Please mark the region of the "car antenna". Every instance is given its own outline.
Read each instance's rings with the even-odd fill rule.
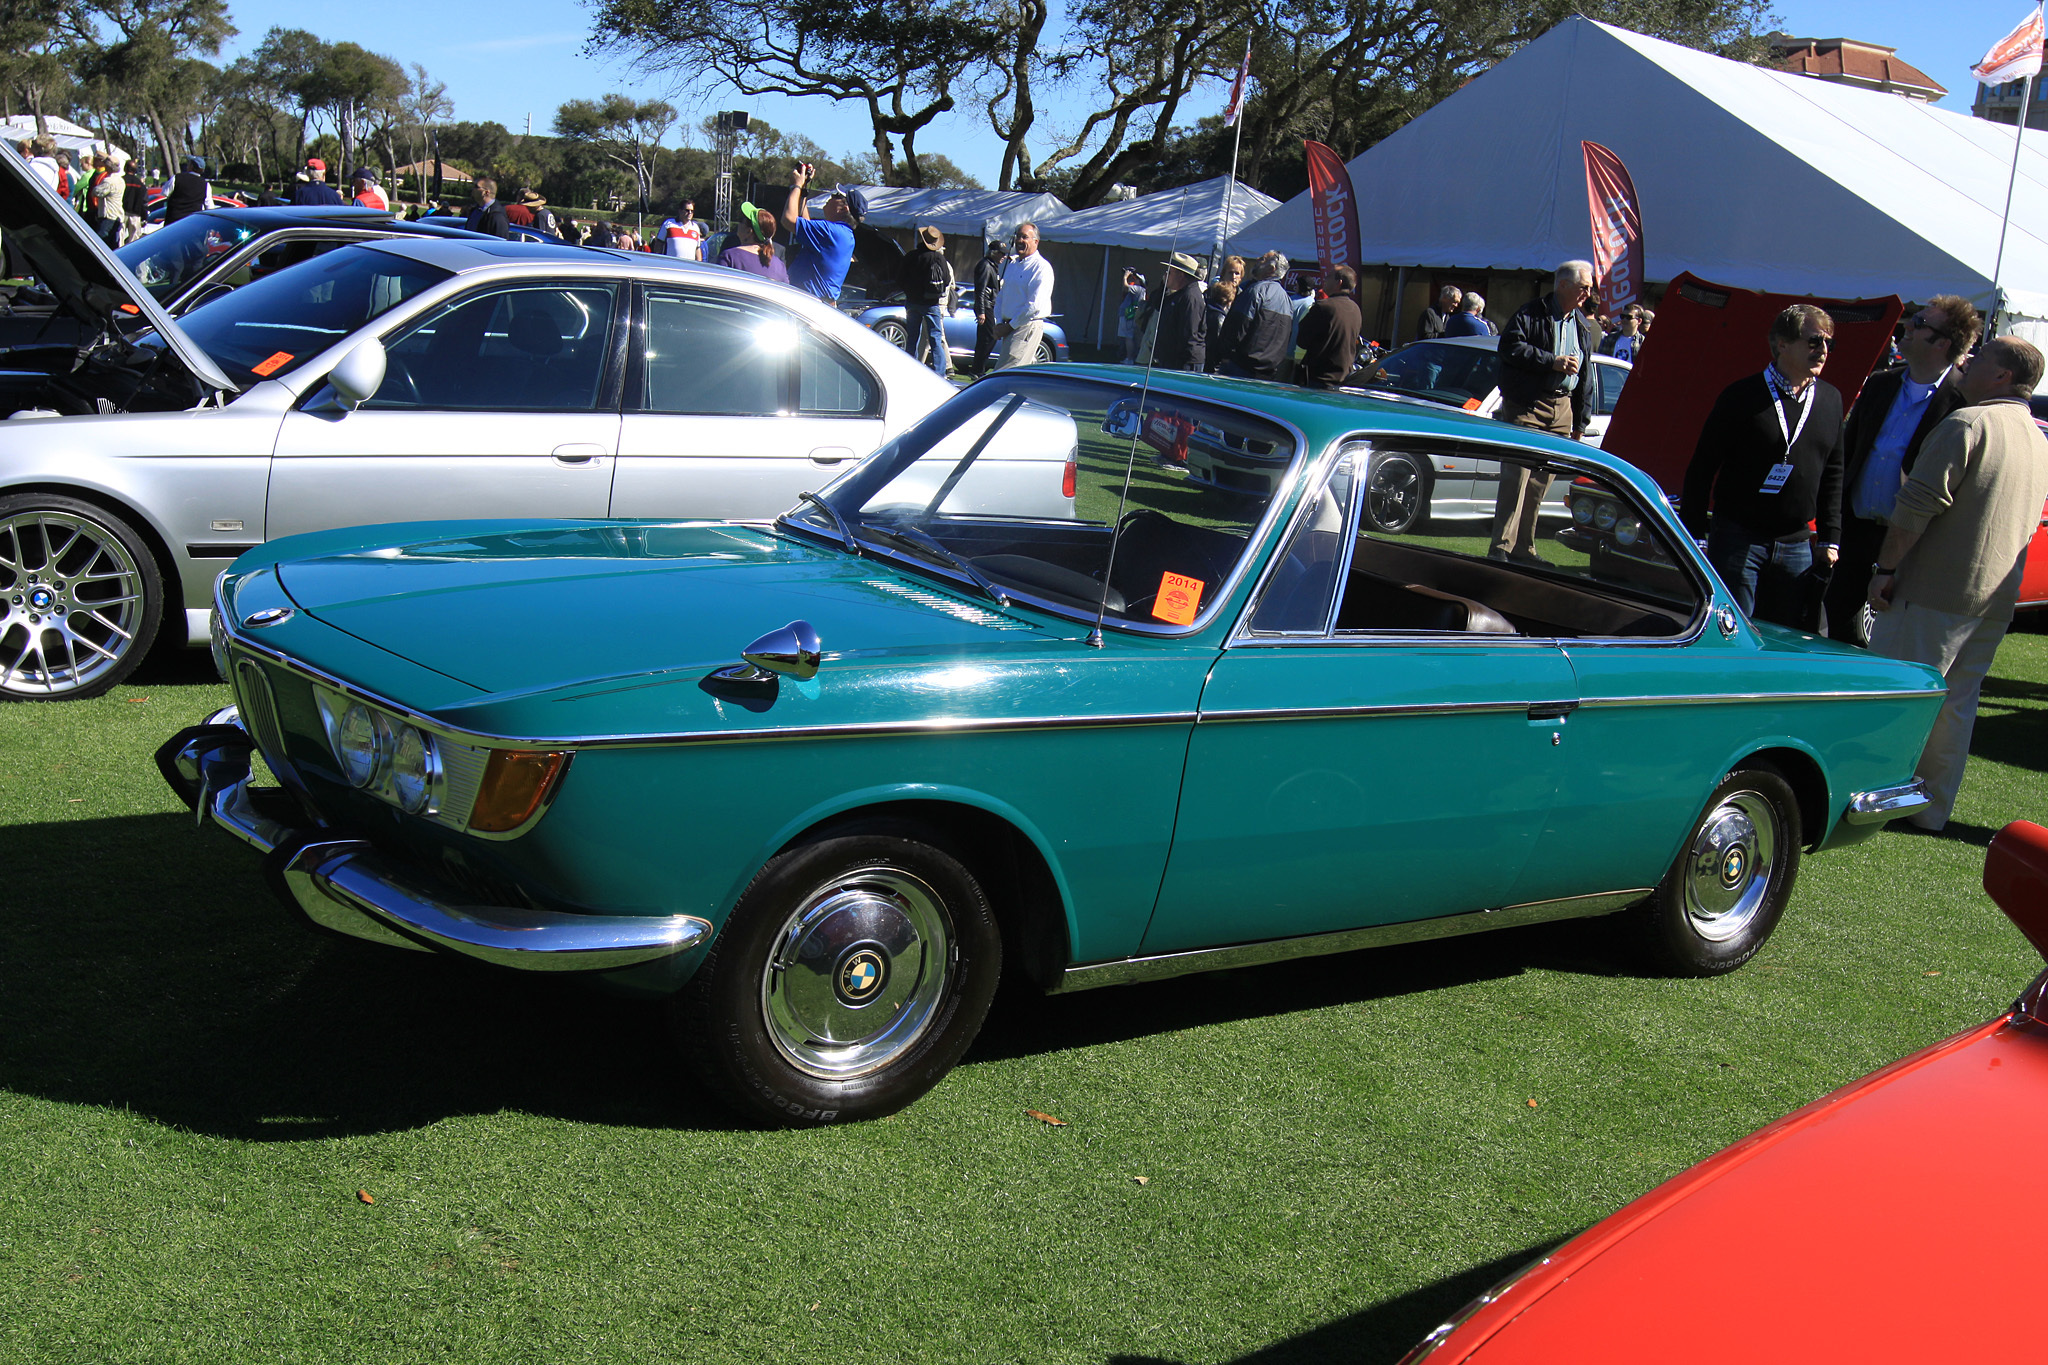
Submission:
[[[1116,516],[1112,528],[1112,540],[1104,572],[1095,621],[1085,643],[1090,648],[1103,648],[1103,622],[1106,612],[1106,601],[1111,588],[1116,551],[1120,542],[1126,504],[1135,466],[1137,447],[1142,434],[1146,401],[1156,359],[1156,329],[1155,344],[1145,357],[1144,373],[1137,408],[1138,423],[1131,436],[1124,480],[1120,492]],[[1176,254],[1186,203],[1188,187],[1183,186],[1177,203],[1175,225],[1167,256],[1169,260]],[[1160,278],[1160,305],[1162,312],[1166,301],[1164,274]]]

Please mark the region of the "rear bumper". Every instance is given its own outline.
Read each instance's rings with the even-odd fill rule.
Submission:
[[[1933,804],[1922,780],[1916,777],[1905,784],[1852,794],[1844,814],[1844,822],[1855,825],[1876,825],[1910,815]]]
[[[252,786],[250,758],[255,746],[231,709],[171,738],[157,753],[158,766],[175,792],[192,807],[199,823],[212,822],[265,855],[265,871],[281,897],[319,926],[355,937],[411,950],[452,952],[517,969],[541,971],[601,971],[633,966],[671,956],[704,944],[714,932],[708,920],[686,915],[650,917],[585,914],[496,905],[463,904],[364,841],[307,823],[283,791]]]

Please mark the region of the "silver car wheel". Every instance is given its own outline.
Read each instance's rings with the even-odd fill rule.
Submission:
[[[1428,477],[1416,458],[1401,451],[1374,455],[1367,483],[1365,514],[1370,528],[1385,534],[1403,534],[1416,529],[1427,517]]]
[[[759,998],[773,1046],[799,1070],[823,1079],[848,1080],[881,1071],[912,1048],[926,1032],[947,990],[953,955],[950,920],[941,897],[920,879],[896,867],[871,866],[843,873],[806,896],[782,926],[762,977]]]
[[[906,324],[893,318],[879,321],[873,329],[882,340],[898,349],[907,349],[909,334]]]
[[[1726,942],[1743,933],[1767,902],[1781,834],[1774,805],[1758,792],[1740,790],[1729,793],[1699,825],[1686,859],[1681,890],[1685,912],[1693,931],[1710,942]]]
[[[80,693],[106,681],[109,674],[122,669],[137,648],[147,607],[143,570],[115,530],[88,517],[58,510],[30,509],[0,520],[0,694],[44,697]]]

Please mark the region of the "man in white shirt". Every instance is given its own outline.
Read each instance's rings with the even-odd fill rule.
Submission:
[[[994,313],[995,335],[1002,348],[996,369],[1035,362],[1045,320],[1050,316],[1054,274],[1052,266],[1039,251],[1039,233],[1035,224],[1026,222],[1018,227],[1015,238],[1015,255],[1004,274]]]
[[[1901,347],[1906,367],[1874,375],[1864,386],[1846,422],[1842,554],[1825,596],[1828,635],[1858,644],[1866,644],[1864,604],[1873,566],[1902,484],[1913,469],[1923,441],[1942,420],[1965,402],[1955,374],[1955,363],[1968,355],[1982,327],[1978,311],[1961,296],[1940,294],[1911,317]]]

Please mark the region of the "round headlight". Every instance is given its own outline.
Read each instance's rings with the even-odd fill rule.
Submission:
[[[227,644],[225,638],[218,609],[209,612],[210,651],[218,674],[222,681],[229,681]]]
[[[411,814],[430,814],[438,804],[441,770],[437,749],[432,739],[414,727],[400,726],[392,752],[391,779],[394,793],[402,809]]]
[[[1571,500],[1570,509],[1572,518],[1575,523],[1582,526],[1592,524],[1594,514],[1591,500],[1583,498]]]
[[[359,703],[350,705],[333,732],[332,740],[334,752],[344,777],[353,786],[360,788],[372,783],[389,752],[390,734],[388,724],[379,716]]]
[[[1616,542],[1623,547],[1633,546],[1641,535],[1642,525],[1635,516],[1623,516],[1615,523],[1614,534]]]
[[[1597,529],[1604,531],[1609,530],[1615,525],[1618,515],[1618,510],[1613,503],[1603,501],[1596,507],[1594,515],[1594,523]]]

